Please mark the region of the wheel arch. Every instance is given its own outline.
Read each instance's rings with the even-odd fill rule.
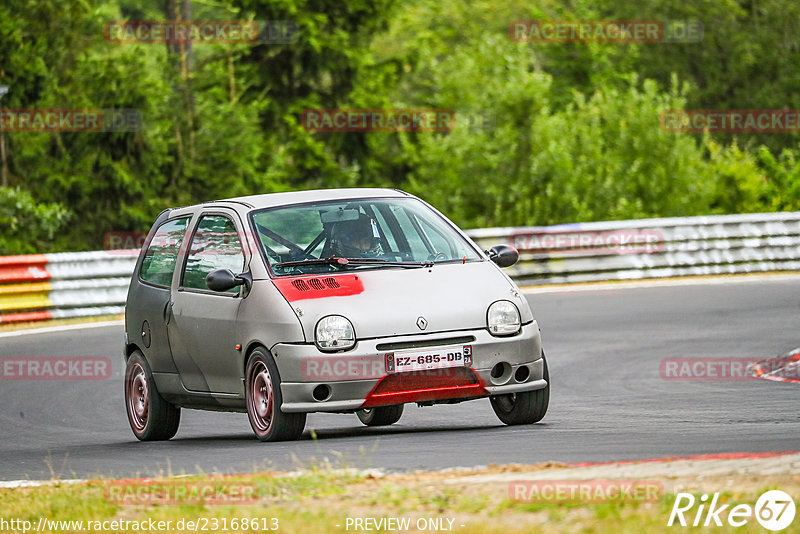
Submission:
[[[125,346],[124,359],[126,363],[130,357],[134,352],[138,351],[143,354],[145,358],[147,358],[143,350],[136,343],[130,343]],[[149,361],[148,359],[148,363],[150,363]]]
[[[264,349],[271,357],[272,353],[267,347],[267,344],[260,340],[251,340],[247,345],[243,351],[243,356],[240,363],[240,375],[242,380],[246,379],[246,373],[247,365],[254,351],[259,348]]]

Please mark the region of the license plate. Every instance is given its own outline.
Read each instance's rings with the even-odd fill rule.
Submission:
[[[466,366],[472,366],[472,346],[439,347],[426,349],[419,349],[389,353],[385,355],[387,373],[391,373]]]

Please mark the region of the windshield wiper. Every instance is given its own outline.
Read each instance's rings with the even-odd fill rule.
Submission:
[[[375,258],[339,258],[346,260],[348,264],[356,266],[372,265],[383,266],[397,266],[409,268],[419,268],[432,267],[435,263],[432,261],[416,262],[417,261],[410,262],[386,260]]]
[[[343,269],[349,266],[398,266],[408,268],[419,268],[430,267],[434,265],[433,261],[419,262],[409,262],[393,261],[375,258],[347,258],[333,256],[326,258],[310,259],[284,262],[276,264],[275,267],[279,268],[300,266],[323,265],[329,265]]]

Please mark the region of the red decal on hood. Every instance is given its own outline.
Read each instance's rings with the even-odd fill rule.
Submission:
[[[282,278],[273,280],[274,285],[289,302],[308,299],[355,295],[364,292],[363,284],[358,275],[339,275],[337,276],[319,276]]]

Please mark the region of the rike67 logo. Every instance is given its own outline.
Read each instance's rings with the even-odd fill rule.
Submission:
[[[759,497],[754,506],[747,504],[719,504],[720,494],[715,492],[712,496],[704,494],[697,498],[691,493],[678,493],[667,524],[669,526],[723,526],[724,522],[733,527],[742,527],[754,518],[765,529],[776,532],[786,529],[793,521],[796,513],[795,504],[791,496],[781,490],[768,490]]]

